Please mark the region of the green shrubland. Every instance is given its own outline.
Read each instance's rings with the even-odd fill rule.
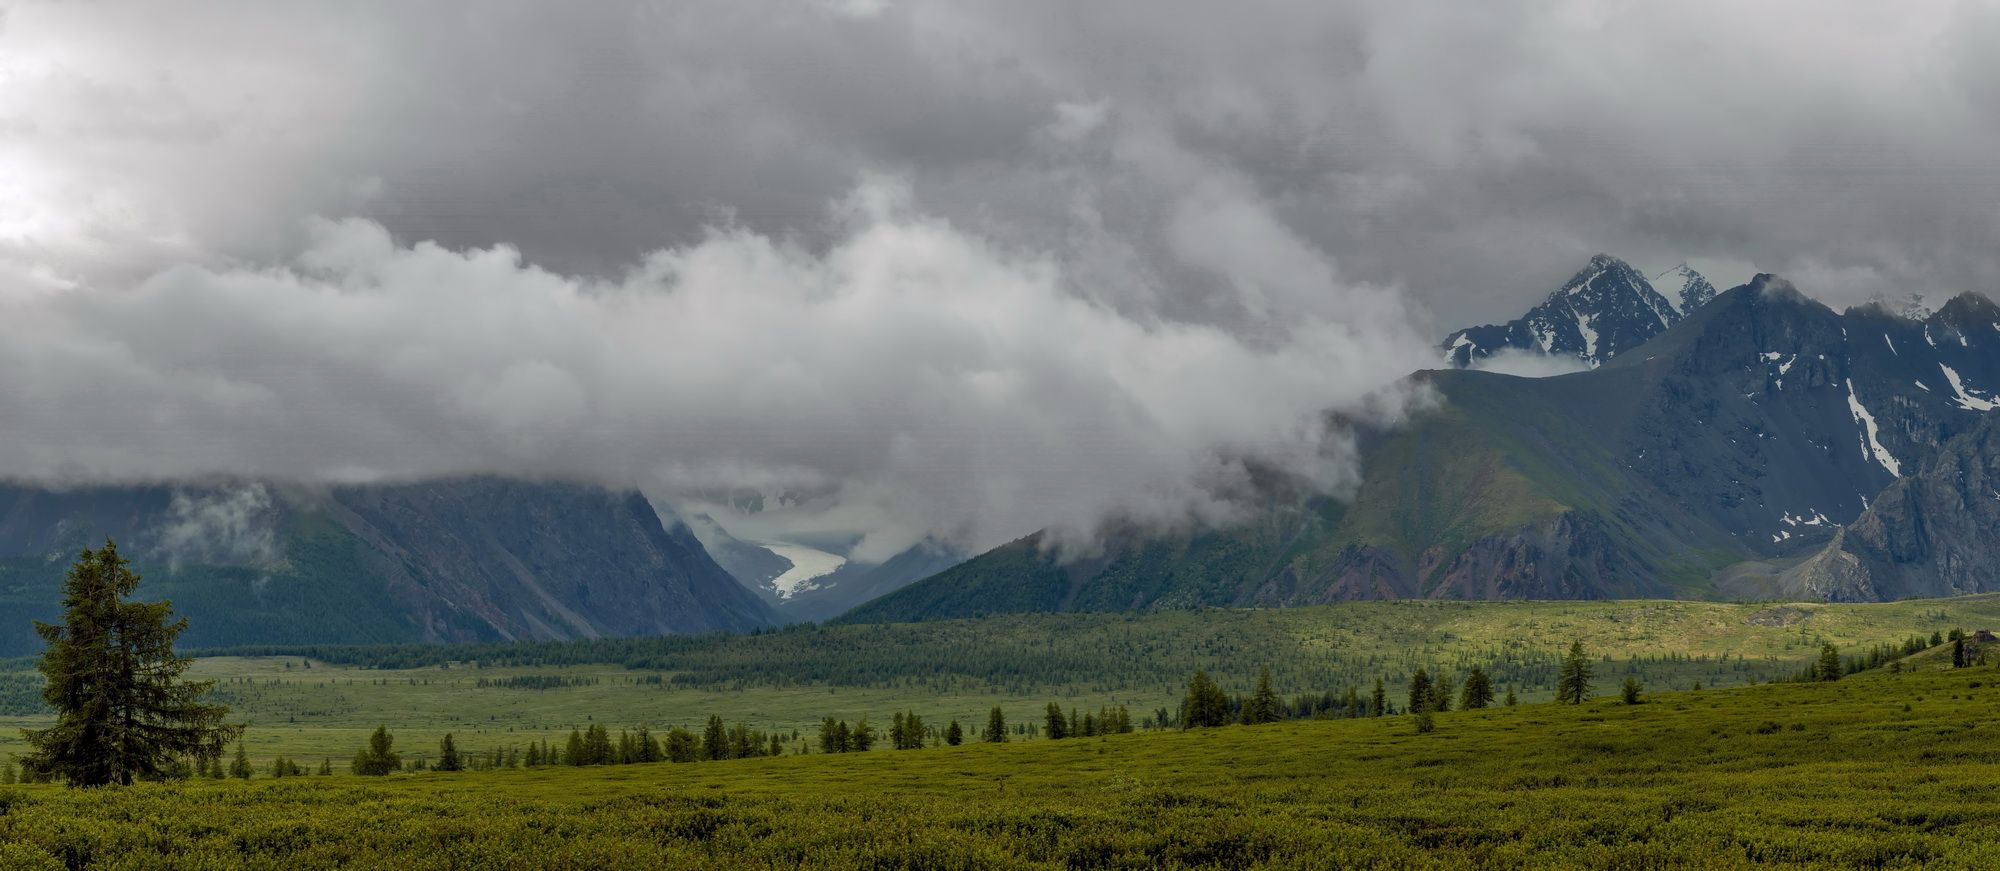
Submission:
[[[105,867],[295,868],[299,867],[498,868],[1750,868],[1975,868],[2000,860],[2000,668],[1940,669],[1933,663],[1891,673],[1885,669],[1832,681],[1648,694],[1646,705],[1624,705],[1612,692],[1577,705],[1536,704],[1435,713],[1435,731],[1417,735],[1405,717],[1308,721],[1117,735],[1089,739],[968,744],[898,752],[793,755],[718,762],[270,780],[190,780],[93,791],[39,785],[0,787],[0,867]]]

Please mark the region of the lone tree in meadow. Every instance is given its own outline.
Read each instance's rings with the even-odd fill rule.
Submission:
[[[456,747],[453,733],[446,733],[441,741],[440,748],[440,757],[438,763],[434,766],[436,770],[446,772],[454,772],[463,770],[464,762]]]
[[[1008,738],[1004,713],[1001,707],[996,706],[991,709],[983,740],[990,743],[1005,743]]]
[[[1628,674],[1625,679],[1621,688],[1621,695],[1623,703],[1629,705],[1641,704],[1641,695],[1644,688],[1637,676]]]
[[[214,683],[179,680],[193,659],[175,655],[173,642],[187,626],[186,618],[170,622],[171,602],[125,602],[140,582],[108,538],[101,550],[83,550],[70,568],[64,585],[63,618],[60,624],[33,623],[46,646],[37,663],[46,680],[42,696],[58,717],[51,728],[22,731],[32,751],[22,762],[38,779],[59,779],[72,786],[129,785],[136,779],[156,777],[188,755],[200,760],[217,760],[229,740],[239,735],[242,727],[222,724],[228,706],[198,702]]]
[[[1562,664],[1557,689],[1557,699],[1558,703],[1580,704],[1589,697],[1594,670],[1580,640],[1573,643]]]

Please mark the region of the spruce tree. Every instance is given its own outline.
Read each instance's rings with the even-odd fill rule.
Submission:
[[[1475,667],[1468,673],[1461,697],[1460,707],[1467,710],[1482,709],[1491,705],[1494,699],[1494,695],[1490,679],[1482,669]]]
[[[1451,696],[1453,684],[1450,679],[1440,675],[1433,682],[1430,693],[1430,709],[1434,712],[1448,712],[1451,708]]]
[[[986,743],[1002,743],[1007,741],[1006,723],[1003,710],[998,705],[991,709],[983,738]]]
[[[1640,696],[1643,690],[1643,685],[1635,675],[1627,674],[1621,688],[1621,696],[1624,704],[1631,705],[1639,704],[1641,700]]]
[[[330,757],[323,757],[323,761],[317,772],[317,776],[330,776],[332,773],[332,768],[330,762]]]
[[[1068,737],[1068,721],[1057,703],[1052,702],[1047,706],[1045,718],[1045,734],[1050,739],[1062,739]]]
[[[1370,699],[1370,716],[1379,717],[1386,715],[1387,711],[1387,697],[1385,681],[1378,675]]]
[[[1222,726],[1228,724],[1231,718],[1229,697],[1224,693],[1218,684],[1206,675],[1205,671],[1197,670],[1189,681],[1182,727],[1186,728]]]
[[[380,726],[372,735],[368,746],[357,752],[352,764],[352,772],[358,775],[375,776],[383,776],[401,768],[401,756],[393,751],[393,736],[386,731],[386,726]]]
[[[229,772],[230,776],[240,779],[249,779],[252,775],[253,769],[244,746],[239,741]]]
[[[712,761],[729,758],[729,743],[723,720],[719,715],[711,715],[706,723],[702,737],[702,748],[705,758]]]
[[[1426,669],[1418,668],[1411,678],[1408,695],[1407,710],[1413,714],[1421,710],[1430,710],[1430,704],[1432,700],[1432,682],[1429,674]]]
[[[865,717],[856,721],[849,737],[849,747],[856,752],[866,752],[870,750],[876,738],[876,732],[869,722]]]
[[[1510,685],[1507,695],[1505,698],[1504,705],[1510,707],[1518,705],[1518,697],[1513,687]]]
[[[963,741],[963,731],[958,720],[952,719],[949,723],[944,734],[944,741],[949,746],[959,746]]]
[[[1844,671],[1838,650],[1830,642],[1822,645],[1816,671],[1816,679],[1822,681],[1832,681],[1839,680],[1843,675]]]
[[[179,680],[193,659],[174,654],[173,643],[188,625],[185,619],[170,622],[171,602],[125,602],[140,580],[109,538],[101,550],[83,550],[68,571],[63,589],[63,620],[59,625],[34,621],[35,631],[47,645],[36,662],[45,679],[42,697],[57,716],[51,728],[22,731],[32,751],[22,762],[39,780],[58,779],[72,786],[129,785],[136,779],[160,776],[166,767],[187,756],[218,758],[229,740],[241,735],[241,727],[221,724],[229,708],[197,701],[214,683]]]
[[[453,733],[447,733],[441,741],[440,750],[440,758],[435,768],[440,771],[455,772],[463,770],[464,764],[455,744]]]
[[[1558,703],[1580,704],[1589,697],[1594,670],[1580,640],[1574,642],[1564,660],[1560,670],[1557,691]]]
[[[1251,697],[1244,705],[1241,720],[1245,725],[1252,725],[1275,722],[1279,719],[1279,702],[1271,684],[1270,668],[1265,667],[1261,669],[1257,686]]]
[[[581,731],[573,729],[567,740],[563,754],[563,764],[570,766],[582,766],[588,764],[588,754],[585,740]]]

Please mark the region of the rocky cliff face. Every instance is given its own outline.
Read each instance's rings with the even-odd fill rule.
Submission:
[[[1900,478],[1883,489],[1866,510],[1818,553],[1778,576],[1779,587],[1787,596],[1838,601],[1885,601],[1914,595],[1947,596],[2000,591],[2000,475],[2000,418],[1988,414],[1975,429],[1947,442],[1916,474]]]

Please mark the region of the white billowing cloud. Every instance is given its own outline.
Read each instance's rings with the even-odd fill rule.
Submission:
[[[1552,355],[1518,349],[1504,348],[1491,355],[1475,360],[1469,368],[1477,370],[1530,378],[1541,378],[1587,371],[1591,368],[1586,360],[1572,356]]]
[[[858,555],[880,559],[928,534],[983,548],[1050,523],[1081,530],[1110,513],[1156,522],[1227,521],[1254,465],[1278,467],[1323,490],[1339,490],[1355,474],[1343,440],[1326,432],[1322,412],[1358,403],[1422,361],[1423,346],[1387,289],[1340,284],[1323,260],[1302,276],[1330,298],[1352,300],[1362,319],[1291,315],[1250,342],[1215,326],[1122,314],[1067,289],[1061,262],[1033,251],[1006,250],[914,210],[906,187],[873,179],[841,203],[839,242],[821,253],[737,227],[718,226],[697,243],[655,251],[620,280],[585,280],[543,271],[505,247],[455,252],[430,243],[400,246],[378,224],[358,219],[318,223],[304,252],[280,268],[171,267],[130,288],[0,295],[1,468],[19,476],[112,480],[237,476],[362,482],[477,473],[583,478],[670,494],[740,486],[811,495],[814,521],[868,536]],[[190,507],[190,522],[220,514]],[[1231,269],[1227,252],[1209,265]]]

